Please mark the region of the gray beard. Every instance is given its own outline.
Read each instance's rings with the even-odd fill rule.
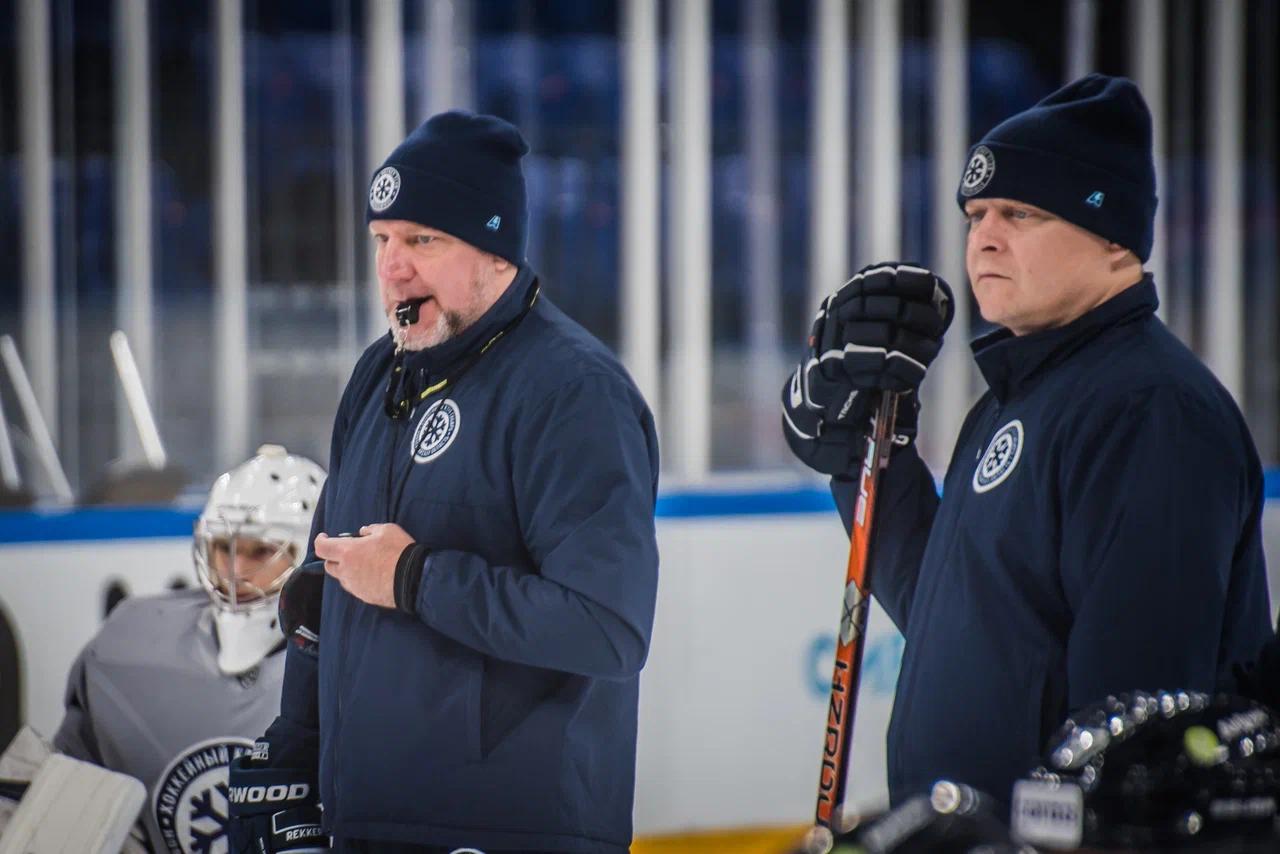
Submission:
[[[398,347],[410,352],[416,352],[442,344],[459,334],[468,325],[460,313],[453,311],[439,312],[431,328],[424,333],[416,335],[410,340],[410,331],[420,331],[413,326],[401,326],[392,315],[388,320],[393,340]]]
[[[440,345],[461,333],[481,316],[489,306],[485,305],[484,296],[486,282],[477,270],[471,286],[469,303],[460,311],[440,311],[430,329],[423,334],[414,335],[410,341],[410,331],[421,331],[421,327],[412,326],[402,327],[395,318],[394,309],[388,312],[388,323],[395,344],[412,353]]]

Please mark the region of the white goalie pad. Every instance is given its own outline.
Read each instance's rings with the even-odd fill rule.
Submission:
[[[0,838],[0,854],[116,854],[122,849],[145,800],[145,787],[134,778],[58,754],[48,757],[40,767]]]
[[[29,726],[23,726],[5,749],[0,758],[0,780],[18,783],[29,783],[52,751],[51,747]],[[10,792],[0,793],[0,838],[9,824],[18,806],[18,802]]]
[[[50,746],[29,726],[24,725],[13,738],[0,757],[0,779],[27,782],[31,781],[40,767],[53,752]]]

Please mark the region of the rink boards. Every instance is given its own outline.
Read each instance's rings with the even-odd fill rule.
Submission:
[[[637,834],[731,827],[803,824],[812,815],[847,544],[825,489],[807,486],[769,491],[683,492],[663,495],[658,508],[658,539],[662,559],[657,614],[649,660],[642,677],[635,818]],[[158,593],[179,577],[194,585],[189,543],[193,511],[130,509],[45,514],[0,512],[0,607],[16,638],[22,693],[19,704],[23,718],[46,736],[60,721],[65,677],[71,661],[100,623],[108,588],[121,584],[132,594]],[[884,804],[884,738],[903,641],[879,607],[873,607],[857,718],[850,785],[852,801],[871,809]],[[1265,520],[1274,605],[1280,580],[1280,501],[1271,500]],[[0,698],[12,704],[15,685],[0,683]]]

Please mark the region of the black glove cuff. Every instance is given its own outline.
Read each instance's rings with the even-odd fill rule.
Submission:
[[[425,566],[425,559],[430,549],[419,543],[411,543],[402,551],[396,566],[394,582],[394,597],[396,608],[406,613],[417,615],[416,605],[417,596]]]
[[[308,564],[300,567],[291,574],[281,590],[278,607],[281,626],[286,639],[292,639],[299,628],[305,628],[312,637],[318,637],[321,626],[323,591],[325,575],[322,568]]]

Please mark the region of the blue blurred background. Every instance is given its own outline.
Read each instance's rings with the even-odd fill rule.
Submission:
[[[690,413],[676,391],[682,381],[672,317],[686,288],[708,289],[708,438],[705,464],[674,450],[668,467],[677,481],[743,471],[797,475],[777,431],[775,396],[804,333],[814,294],[815,110],[823,0],[695,0],[707,10],[707,176],[709,281],[686,282],[672,264],[671,165],[681,140],[674,96],[688,74],[673,68],[673,44],[685,4],[612,0],[195,0],[179,3],[136,0],[0,0],[0,332],[15,336],[73,492],[81,497],[109,472],[143,460],[107,348],[111,329],[129,330],[167,456],[199,487],[267,440],[324,460],[335,402],[358,352],[379,331],[366,308],[372,283],[361,213],[368,174],[388,151],[371,150],[373,107],[394,98],[403,114],[392,144],[436,108],[459,106],[500,115],[519,125],[533,149],[525,164],[532,206],[529,257],[554,300],[611,346],[624,351],[624,234],[627,17],[633,5],[656,20],[658,231],[653,242],[664,388],[655,404],[668,434]],[[873,215],[899,219],[897,256],[932,264],[966,289],[957,257],[940,258],[936,230],[955,207],[936,188],[940,20],[961,18],[966,82],[961,125],[949,132],[960,151],[990,126],[1086,69],[1137,76],[1142,27],[1154,26],[1162,153],[1163,262],[1157,276],[1167,323],[1216,367],[1213,348],[1233,349],[1241,381],[1234,384],[1267,464],[1277,462],[1276,237],[1277,4],[1271,0],[1047,0],[1031,3],[1009,0],[869,0],[843,3],[846,98],[846,268],[825,283],[827,291],[873,257],[863,239]],[[218,172],[219,13],[239,12],[240,64],[231,72],[242,96],[243,258],[228,258],[215,239],[221,179]],[[881,46],[868,7],[884,7],[895,20],[897,197],[870,202],[872,161],[863,149],[884,125],[860,89]],[[1224,114],[1230,118],[1234,227],[1236,286],[1212,263],[1214,194],[1213,131]],[[52,492],[7,376],[0,391],[26,487],[47,499]],[[219,257],[243,280],[243,306],[220,307]],[[940,406],[962,410],[979,392],[971,371],[959,370],[962,392]],[[376,62],[398,63],[397,85],[370,92]],[[941,470],[950,446],[946,428],[924,446],[930,463]],[[31,16],[47,36],[47,56],[29,61]],[[144,192],[144,227],[127,229],[121,212]],[[1240,93],[1235,112],[1220,112],[1219,73]],[[1228,325],[1207,318],[1223,286],[1230,288]],[[141,172],[121,170],[140,137],[150,148]],[[1213,33],[1234,26],[1239,49],[1224,58]],[[142,49],[144,78],[126,83],[126,59]],[[32,150],[34,114],[42,104],[49,135]],[[373,31],[391,21],[399,38],[389,43]],[[244,401],[244,414],[227,414],[227,394]],[[129,110],[141,99],[144,119],[126,127]],[[956,339],[982,331],[976,313]],[[35,252],[49,255],[48,270],[32,265]],[[44,157],[49,178],[31,165]]]

